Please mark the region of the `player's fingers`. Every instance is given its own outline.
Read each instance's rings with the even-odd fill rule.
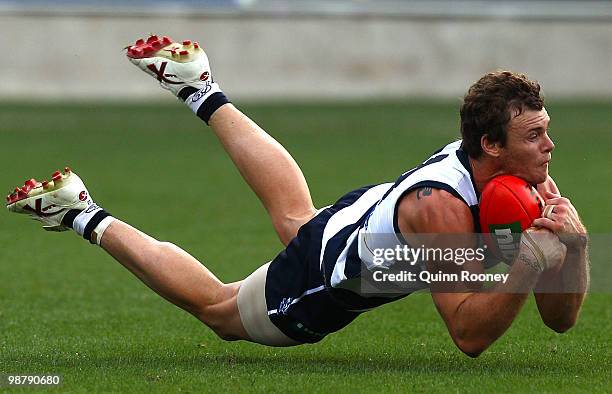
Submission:
[[[557,224],[561,224],[561,225],[566,222],[567,215],[563,213],[561,213],[553,212],[548,218],[552,220]]]
[[[550,219],[558,224],[563,224],[568,220],[569,208],[565,206],[559,205],[547,205],[544,209],[542,214],[542,218]]]
[[[539,226],[534,225],[536,224],[531,224],[533,225],[523,231],[526,231],[524,232],[537,233],[551,233],[551,231],[546,228]]]
[[[533,221],[532,225],[535,226],[544,228],[553,232],[555,232],[559,231],[560,227],[560,225],[553,220],[549,218],[538,218]]]
[[[546,205],[569,205],[570,203],[569,199],[568,199],[564,197],[555,197],[557,198],[546,199],[545,201]]]
[[[551,216],[556,206],[557,205],[551,204],[547,204],[544,208],[544,209],[542,213],[542,217],[547,218],[551,218]]]
[[[561,195],[559,194],[548,191],[545,191],[545,197],[548,198],[548,199],[561,197]]]

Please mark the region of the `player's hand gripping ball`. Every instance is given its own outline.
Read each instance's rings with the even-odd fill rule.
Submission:
[[[534,220],[541,217],[544,206],[544,200],[533,186],[518,177],[507,175],[502,175],[491,180],[482,191],[480,203],[480,223],[485,243],[492,254],[506,263],[512,263],[519,249],[522,232],[531,226]]]

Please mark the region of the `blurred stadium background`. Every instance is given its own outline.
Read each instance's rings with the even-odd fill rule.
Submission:
[[[612,1],[526,1],[298,0],[189,0],[181,1],[159,0],[104,1],[98,0],[28,0],[2,1],[0,5],[0,44],[10,61],[1,65],[0,82],[2,98],[31,97],[34,90],[37,98],[119,98],[133,99],[168,98],[160,90],[136,77],[119,52],[140,34],[154,32],[167,34],[176,40],[194,37],[211,53],[214,75],[235,98],[265,98],[460,97],[469,83],[485,72],[497,68],[524,70],[533,78],[540,80],[551,97],[612,97],[612,85],[609,81],[612,64]],[[32,61],[33,53],[39,61]]]
[[[346,329],[314,346],[278,350],[245,343],[223,343],[196,321],[159,298],[100,251],[68,234],[47,234],[25,219],[0,213],[0,373],[58,373],[64,376],[63,390],[74,392],[274,391],[339,392],[471,391],[610,392],[612,312],[610,262],[612,110],[612,3],[607,1],[489,1],[295,0],[190,1],[0,0],[0,90],[1,184],[8,190],[31,176],[41,178],[68,164],[85,179],[96,200],[113,214],[160,239],[172,241],[196,256],[223,280],[238,281],[281,250],[268,218],[210,132],[171,96],[125,60],[121,49],[145,33],[167,34],[176,40],[197,39],[209,53],[215,77],[233,101],[289,149],[303,168],[319,207],[362,185],[390,181],[458,134],[458,105],[468,86],[485,72],[502,67],[524,72],[543,84],[552,120],[551,130],[557,146],[550,169],[564,193],[571,198],[600,246],[592,249],[594,291],[586,301],[579,325],[563,336],[545,329],[531,300],[507,334],[477,360],[468,359],[454,347],[428,295],[414,295],[366,314]]]

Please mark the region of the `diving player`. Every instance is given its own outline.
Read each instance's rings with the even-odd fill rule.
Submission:
[[[42,183],[32,180],[7,197],[9,211],[32,214],[49,230],[72,230],[101,247],[161,296],[192,314],[226,340],[247,340],[271,346],[287,346],[317,342],[348,324],[360,314],[379,305],[401,298],[422,287],[430,287],[432,298],[456,346],[471,357],[479,355],[507,330],[531,293],[547,283],[573,281],[571,292],[535,292],[538,309],[547,326],[562,333],[575,324],[588,286],[587,233],[570,201],[561,195],[547,171],[554,145],[547,132],[549,120],[538,85],[523,75],[505,71],[488,73],[469,88],[461,108],[461,141],[450,143],[393,182],[365,187],[347,193],[334,204],[318,210],[314,207],[305,178],[296,162],[281,145],[233,105],[213,79],[206,54],[195,41],[175,42],[166,37],[152,36],[128,48],[128,59],[184,102],[199,117],[210,126],[243,177],[262,202],[285,249],[269,263],[264,264],[243,281],[224,284],[187,252],[168,242],[160,242],[112,216],[94,202],[80,178],[69,170],[54,174],[52,181]],[[367,251],[377,247],[377,233],[394,237],[398,244],[417,234],[472,234],[478,232],[477,212],[479,193],[490,179],[501,174],[516,175],[537,186],[547,201],[547,216],[536,220],[521,240],[520,249],[511,267],[508,280],[485,292],[459,285],[455,288],[417,285],[399,294],[381,296],[359,292],[362,268],[371,262]],[[427,260],[419,269],[450,272],[460,269],[478,273],[484,270],[482,262],[470,261],[461,266]],[[463,247],[476,247],[469,240]]]

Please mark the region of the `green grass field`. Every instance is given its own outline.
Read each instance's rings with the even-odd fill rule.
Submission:
[[[612,298],[610,287],[588,297],[578,325],[563,336],[547,329],[539,319],[534,302],[529,302],[507,334],[476,360],[466,357],[453,344],[428,295],[420,293],[363,315],[350,326],[317,344],[279,350],[241,342],[224,343],[195,319],[158,297],[98,248],[78,239],[73,233],[45,233],[37,223],[6,212],[0,216],[0,373],[63,374],[65,391],[184,392],[255,391],[324,392],[604,392],[612,390],[611,364]],[[282,249],[258,200],[249,190],[209,130],[178,103],[154,106],[126,105],[21,105],[0,103],[1,159],[0,185],[7,191],[32,176],[39,179],[68,164],[84,178],[95,200],[113,214],[157,238],[172,241],[198,258],[224,281],[238,281]],[[458,104],[390,102],[376,105],[343,104],[299,105],[246,105],[242,108],[288,148],[302,167],[317,205],[323,206],[361,185],[391,181],[457,135]],[[550,169],[563,193],[571,198],[592,233],[611,233],[612,161],[610,157],[612,113],[610,103],[552,103],[548,107],[557,148]]]

